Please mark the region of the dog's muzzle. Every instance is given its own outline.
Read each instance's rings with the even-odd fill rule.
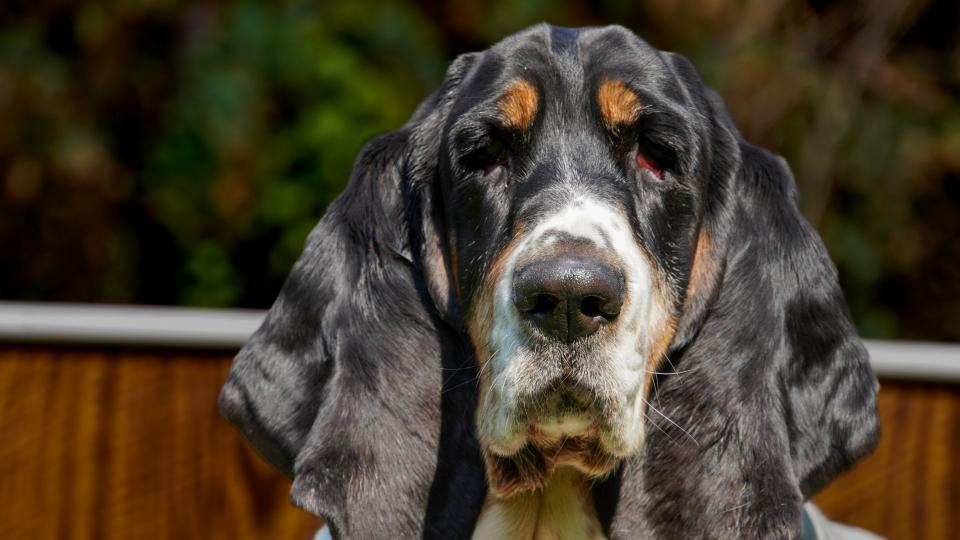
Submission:
[[[619,460],[637,451],[643,441],[644,395],[648,364],[667,320],[655,269],[636,240],[624,212],[585,198],[578,198],[544,219],[503,254],[502,272],[491,274],[489,303],[481,303],[472,327],[481,355],[481,392],[477,418],[478,434],[485,453],[491,490],[500,496],[541,488],[557,466],[572,466],[594,479],[610,472]]]

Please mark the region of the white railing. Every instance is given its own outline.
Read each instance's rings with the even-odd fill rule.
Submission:
[[[259,325],[264,315],[264,311],[254,310],[100,305],[94,304],[73,304],[0,302],[0,342],[33,343],[62,343],[229,349],[239,348]],[[881,378],[919,380],[960,383],[960,344],[865,340],[875,372]]]
[[[255,310],[183,308],[159,306],[132,306],[79,304],[0,302],[0,341],[40,343],[66,343],[140,345],[170,347],[223,348],[240,348],[259,325],[264,315],[263,311]]]

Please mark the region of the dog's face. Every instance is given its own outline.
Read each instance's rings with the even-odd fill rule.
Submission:
[[[819,238],[797,210],[793,179],[783,160],[743,141],[718,98],[681,56],[656,50],[623,28],[563,29],[539,24],[482,52],[463,55],[452,63],[440,88],[425,100],[404,127],[370,141],[357,160],[349,185],[318,224],[265,321],[237,357],[220,397],[221,409],[271,462],[294,479],[292,498],[346,537],[468,537],[486,500],[541,489],[560,465],[578,469],[594,480],[591,491],[604,532],[615,538],[774,538],[799,536],[802,502],[871,449],[877,440],[876,381],[846,309],[834,269]]]
[[[620,28],[577,30],[552,28],[525,33],[492,47],[465,78],[443,130],[441,172],[448,218],[448,237],[459,297],[480,368],[480,403],[476,417],[494,488],[503,492],[537,487],[556,462],[569,463],[592,475],[606,474],[619,458],[635,452],[642,442],[646,398],[652,376],[670,344],[692,267],[704,180],[700,166],[706,129],[700,112],[665,56]]]

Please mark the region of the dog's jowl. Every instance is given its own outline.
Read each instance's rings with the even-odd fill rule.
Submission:
[[[238,355],[220,397],[220,407],[266,458],[293,479],[293,503],[325,518],[334,536],[348,538],[793,538],[800,534],[803,502],[872,449],[877,440],[876,381],[847,313],[834,268],[819,238],[797,210],[794,181],[784,160],[744,142],[716,94],[704,86],[691,64],[677,54],[659,51],[621,27],[571,29],[540,25],[509,37],[485,51],[460,56],[406,125],[365,145],[347,187],[321,219],[262,326]]]

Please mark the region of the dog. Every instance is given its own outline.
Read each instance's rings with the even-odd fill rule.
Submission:
[[[877,382],[847,311],[834,267],[819,237],[797,210],[795,183],[784,159],[744,142],[717,94],[705,87],[691,63],[679,54],[659,51],[621,26],[572,29],[541,24],[511,36],[482,52],[465,54],[453,60],[440,87],[423,101],[406,125],[365,144],[347,186],[318,223],[266,318],[235,359],[219,399],[220,408],[263,456],[292,479],[292,502],[325,519],[335,538],[798,538],[804,502],[873,448],[878,441]]]

